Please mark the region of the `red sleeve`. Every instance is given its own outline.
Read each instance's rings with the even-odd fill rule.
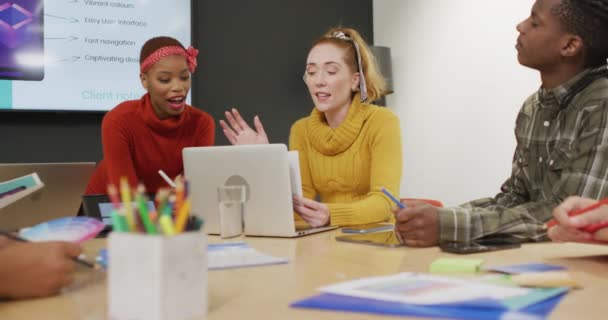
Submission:
[[[215,122],[213,118],[208,113],[204,113],[200,121],[198,133],[198,146],[213,146],[215,142]]]
[[[120,178],[124,176],[128,177],[130,186],[136,186],[138,181],[135,171],[133,160],[132,149],[130,146],[131,137],[127,128],[128,123],[125,119],[111,115],[105,117],[102,123],[102,140],[104,159],[107,168],[108,176],[108,182],[113,184],[119,187]]]

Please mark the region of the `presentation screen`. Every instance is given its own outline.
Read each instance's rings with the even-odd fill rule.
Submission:
[[[123,101],[140,98],[145,92],[139,80],[139,53],[144,41],[156,36],[172,36],[188,47],[191,41],[191,0],[117,0],[103,1],[81,0],[0,0],[0,109],[8,110],[107,111]]]

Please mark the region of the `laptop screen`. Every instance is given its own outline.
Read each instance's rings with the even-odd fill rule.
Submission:
[[[111,213],[113,209],[114,208],[112,203],[105,202],[103,203],[99,203],[98,205],[101,219],[107,227],[112,225],[111,217]],[[147,205],[148,207],[148,211],[151,212],[156,210],[155,205],[153,201],[148,201]],[[137,208],[138,204],[136,202],[132,202],[132,206],[133,208]]]

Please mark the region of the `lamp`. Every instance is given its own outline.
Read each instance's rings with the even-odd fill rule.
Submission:
[[[379,70],[385,79],[386,81],[386,95],[394,93],[393,81],[392,70],[391,51],[389,47],[381,46],[371,46],[372,53],[375,57]]]

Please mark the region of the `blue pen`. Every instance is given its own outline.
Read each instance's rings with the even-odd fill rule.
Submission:
[[[384,194],[390,198],[400,209],[404,209],[407,207],[402,203],[389,192],[386,188],[382,187],[381,190]]]
[[[391,199],[400,209],[404,209],[406,208],[405,204],[402,203],[387,190],[386,188],[382,187],[381,186],[381,191]],[[404,242],[400,234],[395,229],[394,233],[400,243],[400,244],[404,244]]]

